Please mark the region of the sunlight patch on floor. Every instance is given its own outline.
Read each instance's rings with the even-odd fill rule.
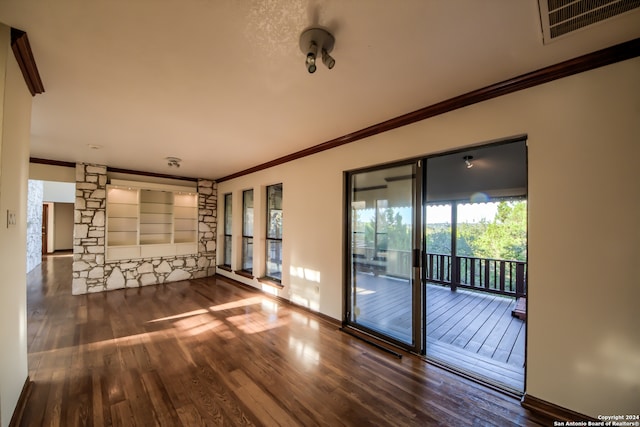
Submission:
[[[194,316],[208,313],[210,311],[206,309],[197,309],[199,310],[194,310],[192,311],[174,315],[160,318],[151,320],[146,322],[147,323],[154,323],[164,321],[173,320],[177,320],[182,318]]]
[[[261,303],[264,297],[260,296],[255,296],[257,297],[252,297],[217,305],[209,307],[209,310],[213,312],[222,311],[231,309],[238,308]]]
[[[277,302],[266,298],[261,301],[261,305],[263,310],[271,313],[277,313],[279,308],[279,306]]]
[[[208,321],[204,323],[187,328],[181,331],[181,335],[194,336],[207,332],[211,331],[219,327],[224,325],[222,321],[218,320],[214,320],[212,321]]]
[[[252,320],[250,322],[245,314],[231,316],[225,319],[232,324],[241,331],[246,334],[252,334],[262,332],[279,327],[287,325],[290,322],[287,320],[273,320],[265,319],[265,321],[259,322]]]

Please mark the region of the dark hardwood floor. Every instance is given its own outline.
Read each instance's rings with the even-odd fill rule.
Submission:
[[[71,257],[46,257],[42,265],[28,274],[28,315],[29,375],[34,384],[20,425],[27,426],[198,426],[203,425],[326,426],[392,426],[415,425],[471,426],[552,425],[552,421],[522,409],[518,400],[455,375],[408,354],[400,360],[338,330],[336,324],[218,277],[79,296],[70,295]]]

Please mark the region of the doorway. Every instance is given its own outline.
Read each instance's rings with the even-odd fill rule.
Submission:
[[[347,265],[345,313],[346,325],[418,354],[447,367],[514,393],[523,393],[526,330],[527,246],[527,192],[526,141],[521,138],[457,152],[347,173]],[[516,312],[518,301],[525,311]]]
[[[49,224],[49,204],[43,204],[42,207],[42,255],[46,255],[48,252],[48,242],[49,238],[48,234]]]

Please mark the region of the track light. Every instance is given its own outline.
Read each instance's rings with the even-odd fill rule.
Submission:
[[[322,58],[322,62],[328,69],[332,69],[335,65],[335,59],[329,54],[333,49],[335,41],[334,36],[324,29],[320,28],[309,28],[301,34],[299,43],[301,51],[306,55],[305,65],[309,73],[314,73],[316,70],[316,63],[318,51],[319,50]]]
[[[466,168],[471,168],[474,166],[472,162],[471,164],[471,160],[473,159],[473,156],[467,155],[468,156],[464,156],[463,159],[466,165]]]
[[[335,60],[324,48],[322,51],[322,61],[325,66],[329,69],[333,68],[335,64]]]
[[[316,68],[317,44],[316,43],[312,41],[307,51],[306,63],[307,69],[309,73],[314,73],[316,70]]]

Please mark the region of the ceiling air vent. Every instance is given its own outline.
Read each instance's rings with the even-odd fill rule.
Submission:
[[[539,0],[544,39],[545,43],[561,36],[585,27],[633,10],[640,7],[640,0]]]

